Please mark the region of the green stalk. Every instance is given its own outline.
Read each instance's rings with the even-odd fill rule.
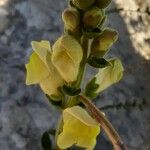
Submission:
[[[62,149],[58,148],[57,143],[57,139],[59,134],[62,129],[63,124],[63,120],[62,115],[61,115],[58,121],[57,128],[56,128],[55,141],[55,146],[57,150],[61,150]]]
[[[86,68],[86,63],[88,55],[89,49],[89,39],[88,39],[84,36],[82,36],[81,41],[81,43],[83,51],[83,58],[80,65],[79,72],[76,83],[75,83],[74,87],[76,88],[80,88],[81,85],[83,80],[84,75]],[[67,107],[71,107],[77,104],[78,103],[76,98],[78,97],[75,96],[69,96],[67,101],[65,105],[66,109]]]

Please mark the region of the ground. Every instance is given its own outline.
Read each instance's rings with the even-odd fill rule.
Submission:
[[[53,43],[58,36],[60,36],[63,31],[63,24],[61,18],[61,12],[66,6],[66,1],[58,0],[53,1],[51,0],[13,0],[0,0],[0,150],[41,150],[40,141],[41,134],[48,129],[55,126],[59,113],[56,113],[56,109],[49,104],[40,90],[38,86],[25,86],[25,69],[24,65],[28,60],[31,50],[30,42],[33,40],[38,40],[45,39],[49,40]],[[96,100],[97,106],[101,108],[117,130],[125,143],[130,150],[150,150],[150,145],[149,141],[150,137],[150,85],[150,31],[150,2],[147,0],[144,1],[140,0],[128,0],[124,1],[118,0],[114,0],[111,5],[107,10],[108,18],[107,25],[119,31],[119,39],[112,49],[109,57],[116,56],[120,58],[124,64],[125,70],[123,80],[119,83],[111,87],[100,95]],[[112,148],[110,143],[104,133],[102,133],[98,140],[95,150],[111,150]],[[86,81],[87,81],[93,72],[93,70],[89,69]]]

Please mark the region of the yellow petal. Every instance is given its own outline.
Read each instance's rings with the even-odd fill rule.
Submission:
[[[89,126],[97,126],[98,124],[85,110],[78,106],[74,106],[74,107],[66,109],[66,111],[64,111],[64,117],[68,117],[68,115],[71,116],[69,115],[73,116],[85,124]]]
[[[123,74],[123,67],[120,60],[116,58],[111,60],[110,61],[110,62],[112,65],[99,70],[98,74],[96,76],[96,84],[100,85],[99,86],[98,91],[97,89],[97,93],[102,91],[104,90],[113,84],[117,82],[122,78]]]
[[[57,96],[61,95],[58,89],[58,87],[62,86],[64,83],[63,79],[61,78],[56,69],[56,72],[53,74],[49,74],[49,76],[40,82],[40,86],[42,90],[43,90],[45,94],[51,95],[55,95]],[[53,69],[55,69],[54,67]]]
[[[82,108],[78,106],[73,106],[75,107],[68,108],[64,110],[63,114],[63,118],[64,124],[62,133],[58,136],[58,138],[57,143],[60,148],[65,149],[75,144],[75,145],[91,150],[95,147],[96,142],[96,138],[97,136],[100,132],[100,128],[98,123]]]
[[[45,64],[46,66],[47,64],[47,57],[50,57],[51,53],[51,47],[49,41],[42,41],[40,42],[34,41],[31,42],[32,47],[35,52]]]
[[[31,56],[30,59],[29,63],[26,65],[27,71],[26,84],[34,84],[39,83],[41,87],[45,94],[59,96],[60,94],[59,90],[58,92],[58,87],[63,85],[64,81],[54,66],[51,61],[51,52],[50,43],[47,41],[43,41],[39,42],[33,41],[32,44],[34,51]]]
[[[33,52],[30,57],[30,60],[28,64],[26,64],[27,75],[26,78],[26,83],[27,85],[39,83],[39,82],[47,77],[48,77],[49,73],[48,69],[47,68],[43,62],[35,52]]]
[[[77,78],[78,73],[81,60],[82,60],[83,54],[82,49],[80,45],[73,37],[68,35],[63,35],[65,36],[60,37],[55,43],[53,47],[52,60],[52,61],[54,65],[57,69],[58,71],[66,82],[72,82],[76,80]]]

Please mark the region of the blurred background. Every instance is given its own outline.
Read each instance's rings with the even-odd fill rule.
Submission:
[[[53,43],[56,38],[62,34],[63,30],[63,24],[61,18],[61,12],[67,5],[67,0],[0,0],[0,150],[41,150],[40,139],[43,132],[52,127],[54,127],[58,117],[55,107],[50,106],[38,86],[25,86],[25,69],[24,65],[28,60],[31,50],[30,42],[33,40],[47,39]],[[109,56],[118,56],[122,61],[125,68],[125,72],[123,80],[119,83],[111,87],[104,92],[97,98],[96,103],[106,114],[123,139],[129,150],[150,150],[150,0],[114,0],[107,10],[108,18],[107,25],[117,30],[120,34],[119,39],[113,47]],[[95,150],[112,150],[112,146],[103,132],[98,138]],[[88,79],[93,70],[89,70],[87,78]]]

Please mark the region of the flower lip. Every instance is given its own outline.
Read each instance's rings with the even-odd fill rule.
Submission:
[[[80,121],[85,124],[89,126],[95,126],[99,125],[92,117],[87,114],[87,112],[80,107],[78,106],[74,106],[74,107],[66,109],[64,112],[64,113],[68,113],[73,116]]]

